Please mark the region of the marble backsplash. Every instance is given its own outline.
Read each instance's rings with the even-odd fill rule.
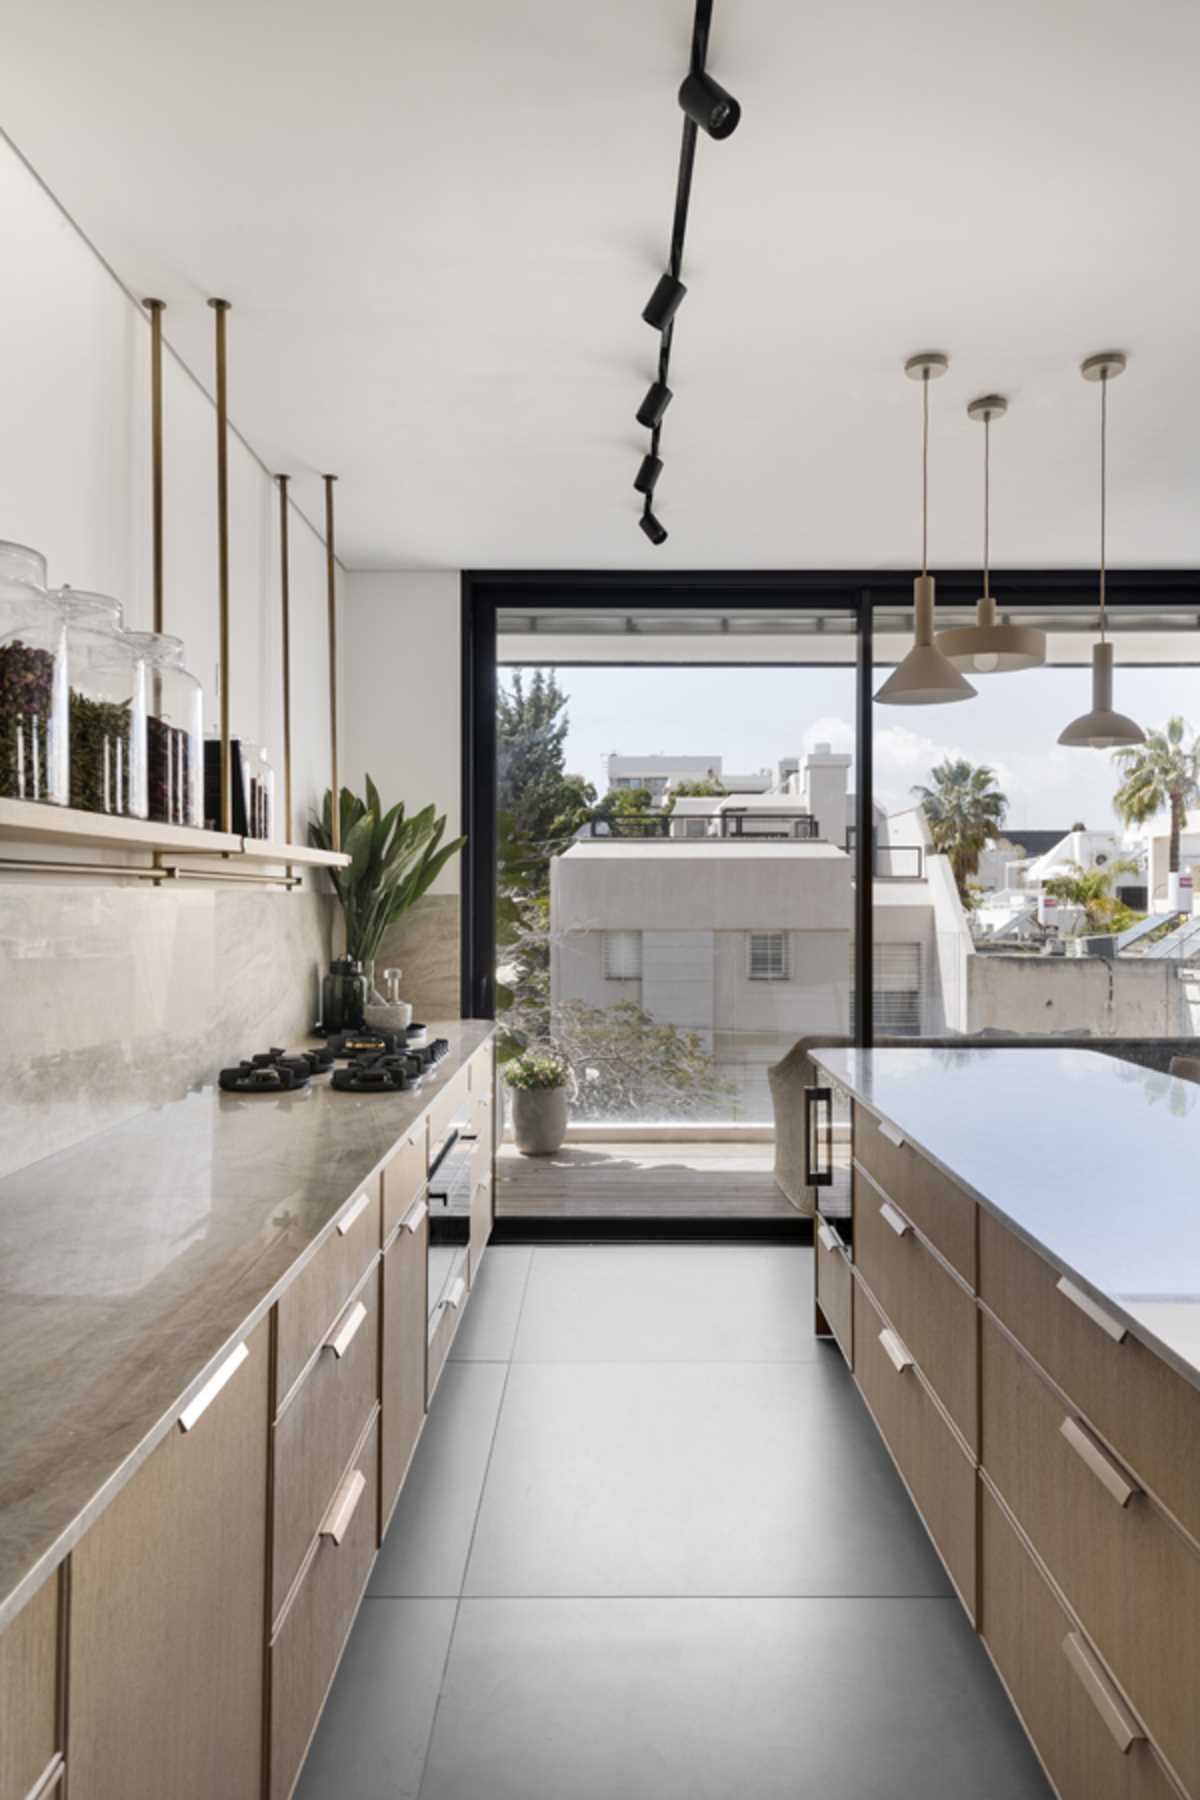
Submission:
[[[272,1043],[289,1043],[303,1035],[317,1015],[318,984],[331,952],[337,905],[331,895],[256,890],[22,886],[0,886],[0,1174],[6,1174],[213,1079],[221,1066]]]
[[[400,985],[402,997],[413,1004],[415,1019],[426,1021],[457,1018],[460,1014],[460,903],[458,894],[428,893],[386,930],[376,961],[376,984],[382,987],[382,970],[395,965],[402,970]]]

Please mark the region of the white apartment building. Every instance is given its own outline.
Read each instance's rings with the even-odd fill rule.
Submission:
[[[719,781],[729,793],[762,793],[772,786],[771,773],[765,770],[750,774],[725,773],[721,756],[655,754],[651,755],[625,755],[614,753],[607,757],[607,791],[645,789],[650,793],[655,806],[662,806],[671,787],[684,783]]]

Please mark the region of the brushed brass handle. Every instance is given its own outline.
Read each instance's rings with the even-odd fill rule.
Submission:
[[[899,1237],[903,1237],[912,1230],[911,1222],[895,1207],[889,1202],[883,1202],[879,1208],[880,1216],[895,1234]]]
[[[362,1472],[356,1469],[347,1476],[336,1493],[320,1529],[320,1536],[330,1538],[335,1546],[340,1546],[348,1530],[366,1485],[366,1478]]]
[[[466,1283],[463,1277],[459,1276],[454,1282],[447,1295],[444,1303],[446,1307],[458,1310],[466,1293]]]
[[[1140,1490],[1128,1481],[1115,1463],[1075,1418],[1068,1416],[1062,1422],[1060,1433],[1092,1473],[1102,1484],[1119,1505],[1123,1508]]]
[[[326,1341],[326,1348],[330,1349],[339,1360],[343,1357],[367,1316],[367,1308],[361,1300],[354,1303],[335,1330]]]
[[[1134,1743],[1144,1739],[1146,1734],[1095,1660],[1079,1635],[1073,1632],[1063,1640],[1062,1650],[1122,1754],[1127,1754]]]
[[[914,1358],[896,1332],[886,1327],[879,1335],[879,1342],[898,1373],[902,1373],[913,1365]]]
[[[888,1121],[880,1119],[878,1123],[879,1134],[896,1147],[901,1148],[905,1146],[906,1140],[903,1134],[893,1125]]]
[[[1056,1284],[1057,1290],[1115,1342],[1121,1343],[1129,1333],[1127,1327],[1107,1312],[1094,1300],[1066,1277],[1061,1277]]]
[[[241,1343],[235,1348],[183,1410],[178,1419],[180,1430],[186,1433],[191,1430],[230,1379],[247,1359],[249,1354],[245,1344]]]
[[[824,1249],[831,1252],[842,1247],[841,1239],[834,1229],[827,1223],[823,1222],[818,1225],[817,1232],[818,1238]]]
[[[351,1204],[339,1220],[337,1226],[338,1235],[346,1236],[370,1204],[370,1193],[364,1190]]]
[[[402,1220],[402,1227],[411,1234],[416,1234],[428,1213],[428,1204],[422,1199],[415,1202],[404,1216]]]

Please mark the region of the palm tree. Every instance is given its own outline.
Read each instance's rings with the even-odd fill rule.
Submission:
[[[1168,871],[1172,874],[1178,873],[1180,864],[1180,838],[1187,807],[1200,796],[1200,742],[1182,716],[1171,716],[1163,729],[1150,732],[1143,744],[1118,749],[1112,754],[1124,777],[1114,797],[1115,810],[1126,825],[1144,824],[1165,808],[1170,808],[1170,826]]]
[[[1070,864],[1066,873],[1048,878],[1043,885],[1045,893],[1083,910],[1083,926],[1089,931],[1098,934],[1120,931],[1133,922],[1137,916],[1112,891],[1116,876],[1123,874],[1137,874],[1137,864],[1124,858],[1104,867],[1085,868],[1078,863]]]
[[[1007,811],[1007,798],[996,788],[994,771],[985,765],[975,766],[963,758],[947,759],[931,771],[931,786],[915,785],[912,791],[918,796],[928,822],[934,849],[948,855],[960,895],[967,899],[969,878],[977,872],[980,852],[1002,827]]]

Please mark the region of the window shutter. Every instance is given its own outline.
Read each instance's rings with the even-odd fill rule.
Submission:
[[[607,979],[640,979],[642,972],[642,937],[640,932],[630,931],[609,931],[604,934],[603,958],[604,974]]]
[[[787,943],[786,934],[782,932],[756,932],[749,935],[749,979],[754,980],[787,980]]]

